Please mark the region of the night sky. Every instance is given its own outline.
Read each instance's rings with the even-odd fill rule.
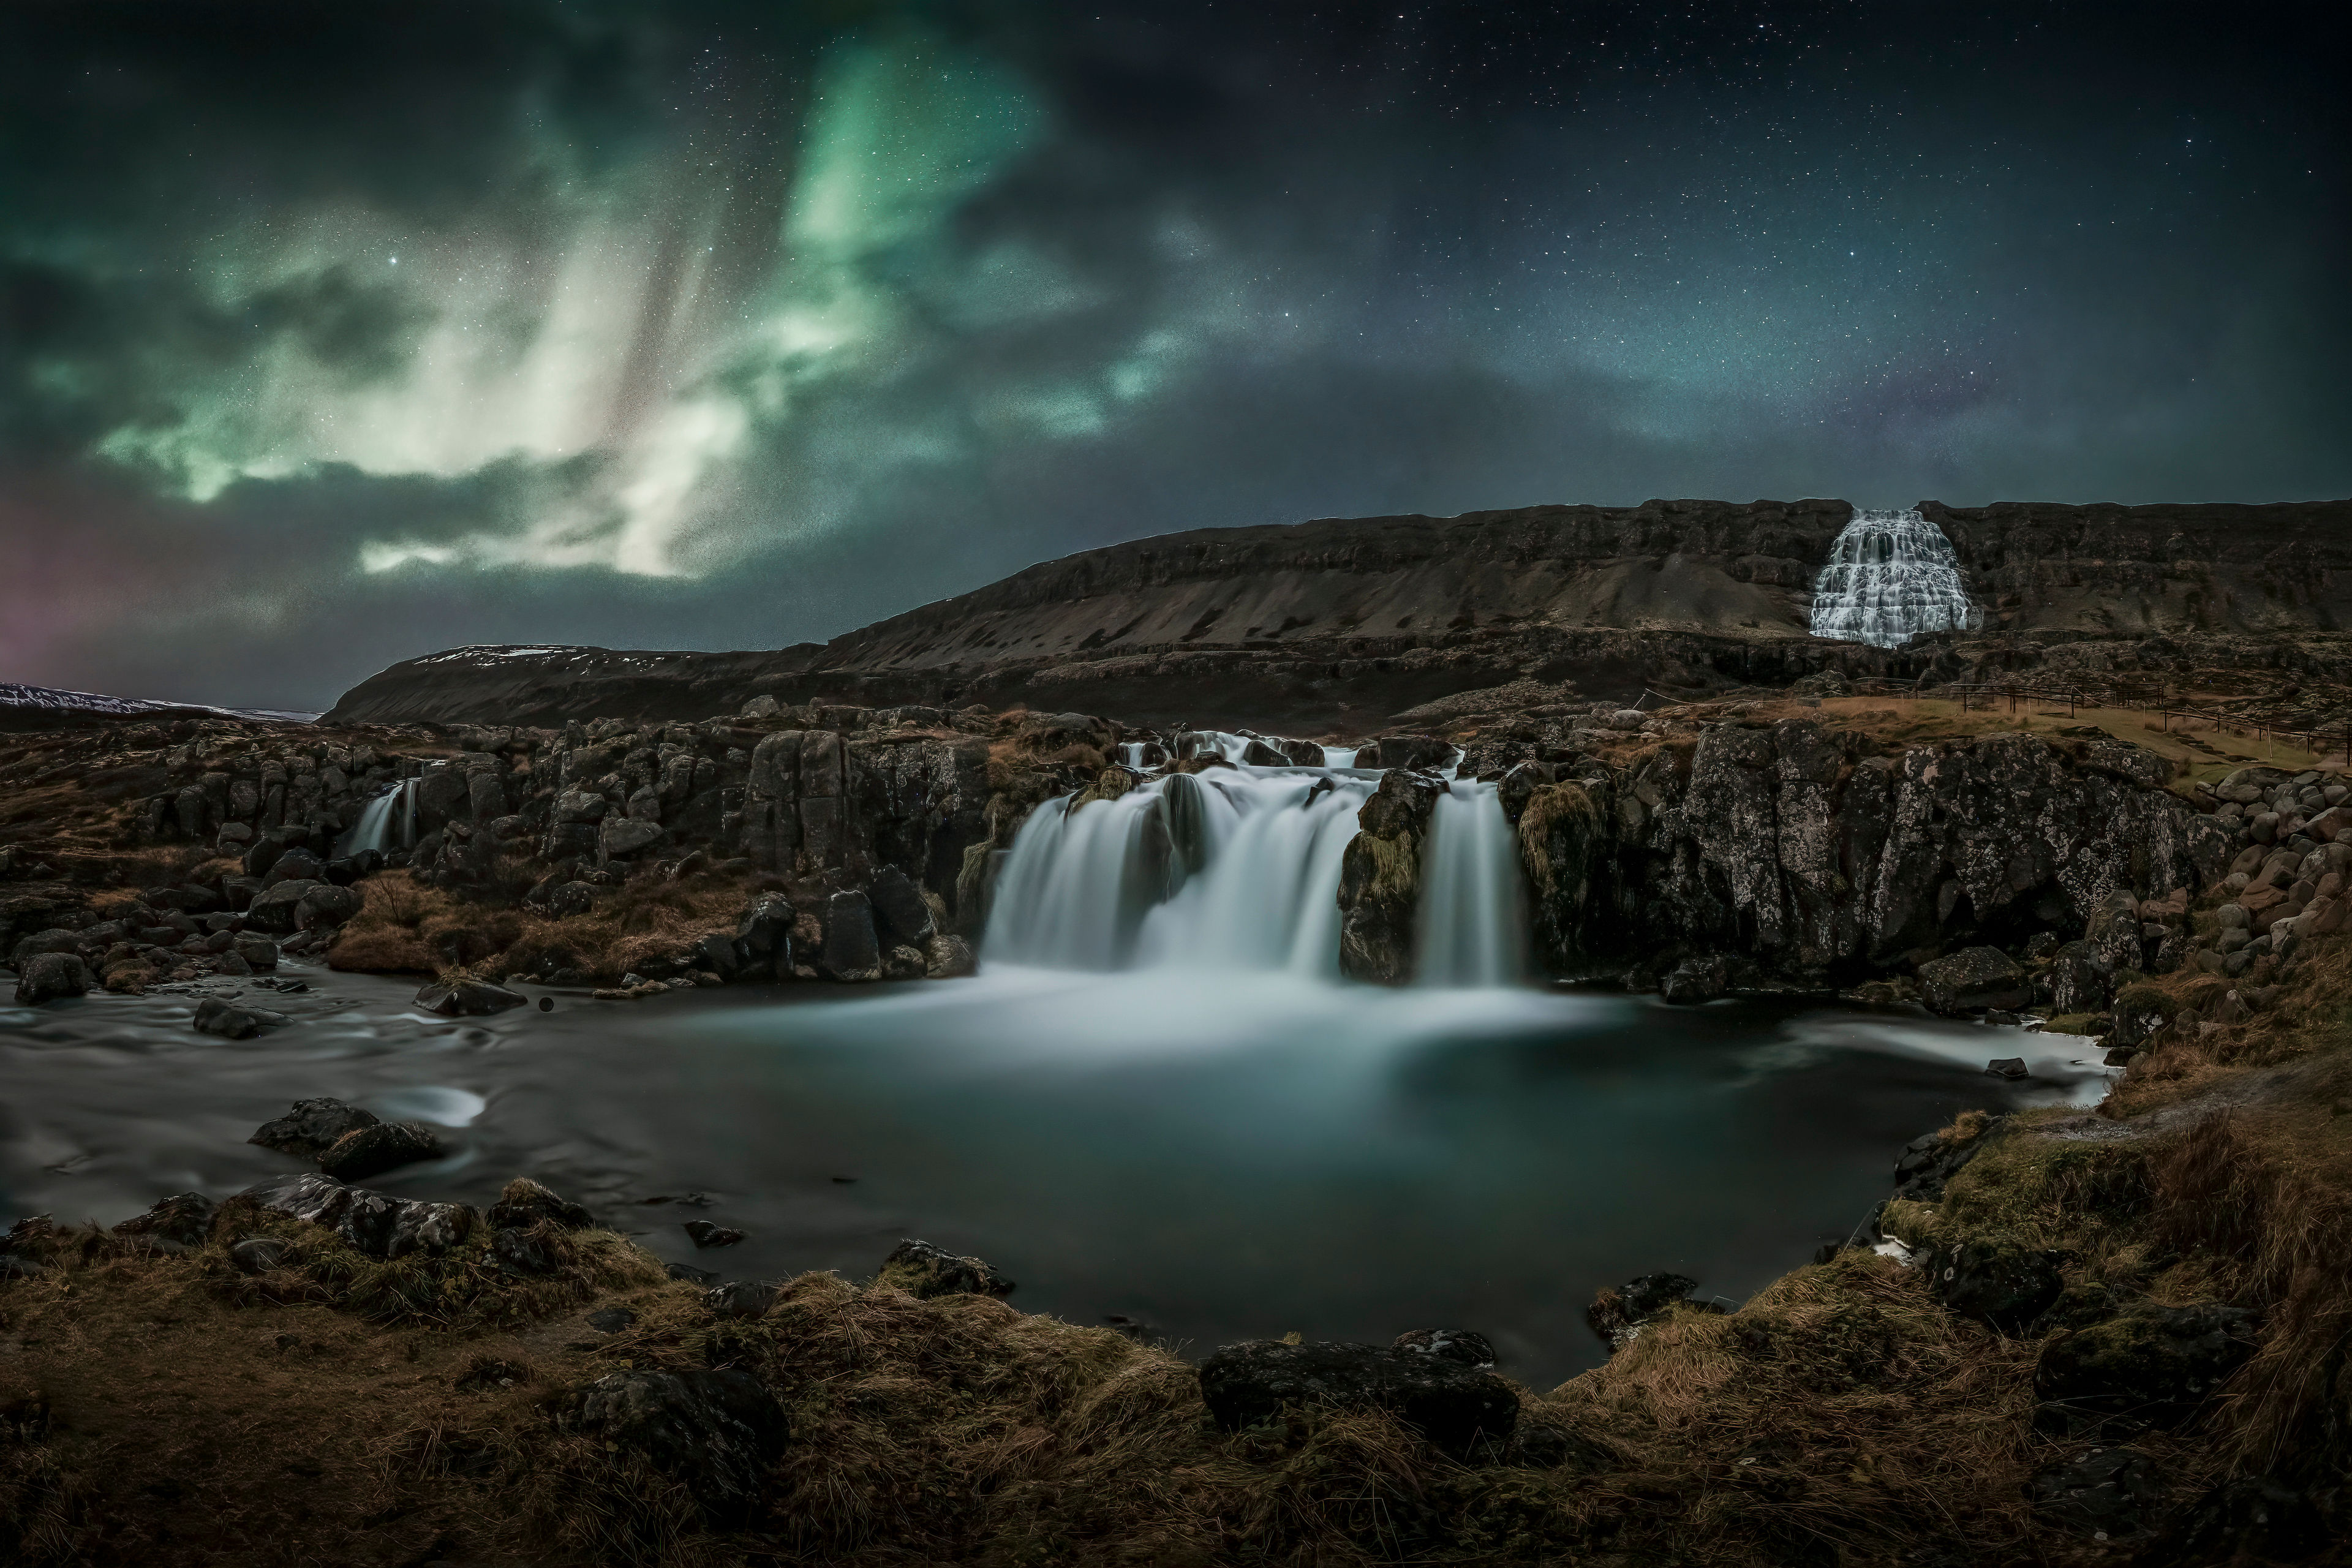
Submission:
[[[467,642],[765,648],[824,637],[1077,548],[1194,527],[1657,496],[1840,496],[1861,503],[2289,499],[2352,496],[2352,305],[2343,6],[1827,5],[856,5],[16,4],[0,26],[0,679],[234,704],[315,707],[392,660]]]

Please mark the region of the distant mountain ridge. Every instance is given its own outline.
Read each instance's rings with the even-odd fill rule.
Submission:
[[[126,717],[156,714],[212,714],[293,722],[311,722],[320,716],[313,712],[254,709],[234,709],[200,704],[132,699],[17,683],[0,682],[0,722],[14,721],[19,724],[46,716],[77,715]]]
[[[1138,721],[1362,727],[1451,692],[1534,677],[1631,699],[1650,683],[1701,688],[1784,681],[1825,667],[1912,679],[1937,659],[1941,642],[1887,651],[1814,639],[1807,627],[1812,582],[1853,509],[1844,500],[1659,500],[1631,508],[1549,505],[1433,518],[1419,515],[1198,531],[1108,546],[1035,565],[970,593],[913,609],[831,640],[767,652],[702,653],[501,647],[451,650],[395,665],[344,694],[330,721],[558,722],[572,717],[691,718],[734,710],[749,697],[948,706],[982,702],[1118,713]],[[2001,503],[1981,508],[1920,507],[1947,534],[1990,635],[2065,642],[2334,633],[2352,625],[2352,500],[2251,505]]]

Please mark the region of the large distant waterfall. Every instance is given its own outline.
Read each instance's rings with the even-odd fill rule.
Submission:
[[[1338,979],[1340,861],[1378,773],[1329,768],[1230,767],[1146,780],[1121,797],[1069,809],[1067,797],[1040,805],[1021,830],[999,877],[982,950],[989,963],[1091,970],[1163,968],[1281,971],[1304,977]],[[1420,978],[1422,984],[1493,985],[1518,977],[1523,940],[1516,854],[1493,787],[1460,781],[1439,802],[1424,853]]]
[[[1810,629],[1819,637],[1895,647],[1925,632],[1979,627],[1983,617],[1967,596],[1949,540],[1915,508],[1898,511],[1857,510],[1835,541],[1815,584]]]

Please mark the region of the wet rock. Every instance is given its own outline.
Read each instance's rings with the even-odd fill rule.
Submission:
[[[896,942],[919,949],[936,931],[932,911],[913,881],[897,866],[885,866],[873,879],[866,889],[879,931]]]
[[[1663,1000],[1675,1005],[1697,1005],[1721,997],[1731,989],[1730,963],[1721,954],[1707,954],[1685,960],[1664,977],[1659,987]]]
[[[1932,1250],[1926,1260],[1929,1292],[1948,1310],[1976,1319],[2006,1333],[2020,1333],[2057,1300],[2063,1284],[2054,1255],[2001,1239],[1975,1239]]]
[[[253,1237],[237,1242],[229,1249],[231,1263],[241,1271],[249,1274],[266,1273],[286,1265],[292,1255],[292,1246],[281,1238],[271,1237]]]
[[[220,997],[207,997],[198,1004],[191,1024],[197,1031],[229,1039],[245,1039],[257,1035],[271,1018],[283,1019],[281,1016],[239,1005]]]
[[[317,1157],[323,1173],[347,1183],[360,1181],[407,1164],[443,1157],[444,1148],[436,1133],[420,1122],[375,1123],[347,1133]]]
[[[477,1016],[492,1015],[510,1008],[528,1005],[528,998],[505,987],[477,980],[457,979],[428,984],[417,992],[414,1003],[422,1010],[444,1016]]]
[[[1669,1271],[1639,1277],[1621,1287],[1602,1289],[1585,1310],[1588,1325],[1614,1351],[1622,1349],[1646,1327],[1665,1318],[1675,1306],[1685,1306],[1717,1314],[1723,1310],[1719,1305],[1692,1301],[1689,1295],[1697,1286],[1697,1280]]]
[[[1415,956],[1416,921],[1422,880],[1421,850],[1438,796],[1448,792],[1445,781],[1398,768],[1389,772],[1358,814],[1360,830],[1343,852],[1338,898],[1341,911],[1340,967],[1350,979],[1401,985],[1412,976]]]
[[[1925,1135],[1906,1145],[1895,1166],[1895,1198],[1929,1204],[1941,1199],[1948,1181],[2005,1131],[2006,1115],[1993,1115],[1971,1125],[1975,1131],[1963,1134],[1956,1128]]]
[[[286,1115],[261,1125],[246,1142],[305,1159],[316,1159],[349,1132],[377,1125],[379,1120],[372,1113],[331,1098],[317,1098],[296,1101]]]
[[[142,1213],[114,1226],[115,1234],[148,1237],[182,1247],[200,1246],[208,1237],[217,1206],[202,1194],[188,1191],[159,1201]]]
[[[976,973],[976,958],[970,945],[961,937],[941,933],[933,935],[924,945],[925,976],[931,979],[940,979],[969,976]]]
[[[749,978],[790,978],[793,957],[793,932],[798,913],[783,895],[772,893],[756,898],[739,921],[735,941],[738,966]]]
[[[886,1258],[877,1282],[893,1286],[922,1300],[959,1293],[1003,1298],[1016,1289],[1016,1283],[979,1258],[954,1255],[926,1242],[907,1238]]]
[[[1492,1367],[1497,1359],[1491,1341],[1474,1331],[1457,1329],[1409,1330],[1393,1340],[1391,1349],[1401,1355],[1425,1355],[1473,1368]]]
[[[742,1281],[717,1285],[704,1293],[705,1305],[714,1315],[726,1318],[752,1319],[766,1315],[782,1291],[777,1283],[762,1281]]]
[[[418,1252],[436,1257],[460,1244],[470,1234],[478,1215],[469,1205],[410,1200],[364,1189],[353,1189],[351,1202],[339,1223],[338,1230],[363,1254],[390,1260]]]
[[[709,1221],[698,1219],[682,1223],[682,1227],[698,1249],[730,1247],[741,1243],[746,1235],[739,1229],[721,1226]]]
[[[2162,1426],[2179,1421],[2253,1353],[2253,1313],[2213,1302],[2174,1308],[2135,1299],[2111,1318],[2057,1331],[2043,1347],[2035,1373],[2036,1396],[2072,1417],[2127,1416]]]
[[[1362,1344],[1255,1341],[1223,1347],[1202,1362],[1199,1373],[1203,1402],[1219,1426],[1232,1432],[1274,1418],[1288,1405],[1386,1409],[1442,1449],[1462,1456],[1482,1442],[1500,1444],[1509,1441],[1519,1414],[1517,1394],[1496,1373],[1444,1356]]]
[[[1988,1062],[1985,1071],[1988,1076],[1993,1076],[2011,1080],[2022,1080],[2030,1076],[2030,1068],[2021,1058],[1993,1058]]]
[[[351,1204],[353,1189],[331,1177],[308,1173],[274,1178],[247,1188],[237,1195],[251,1199],[258,1208],[309,1223],[334,1227]]]
[[[1949,1016],[1990,1008],[2016,1009],[2027,1005],[2032,996],[2021,969],[1995,947],[1976,947],[1919,965],[1917,975],[1923,999],[1932,1010]]]
[[[327,884],[313,889],[303,896],[297,905],[294,918],[297,928],[303,931],[338,929],[359,913],[363,902],[362,895],[352,888]]]
[[[549,1188],[530,1177],[517,1176],[505,1186],[499,1201],[488,1211],[488,1222],[495,1227],[527,1226],[545,1221],[565,1229],[592,1228],[597,1223],[583,1205],[563,1199]]]
[[[253,971],[268,971],[276,968],[280,955],[278,944],[268,937],[258,933],[240,932],[235,936],[231,948]]]
[[[871,902],[864,892],[847,889],[833,894],[827,903],[823,948],[818,968],[831,979],[845,982],[866,982],[881,978],[882,962]]]
[[[2129,1447],[2094,1448],[2071,1461],[2043,1468],[2033,1475],[2027,1489],[2036,1510],[2053,1522],[2101,1539],[2118,1540],[2141,1533],[2161,1507],[2166,1489],[2153,1462],[2146,1455]]]
[[[17,1005],[37,1006],[54,1001],[83,996],[96,984],[96,979],[81,958],[72,952],[48,952],[28,957],[19,967],[14,996]]]
[[[2114,968],[2103,952],[2087,942],[2078,941],[2061,945],[2053,956],[2049,975],[2053,1007],[2061,1014],[2094,1013],[2105,1010],[2112,998]]]
[[[773,1393],[749,1373],[735,1370],[673,1372],[630,1370],[604,1376],[581,1393],[576,1423],[584,1433],[683,1483],[713,1521],[730,1521],[747,1512],[765,1484],[769,1468],[782,1453],[791,1436],[788,1415]]]

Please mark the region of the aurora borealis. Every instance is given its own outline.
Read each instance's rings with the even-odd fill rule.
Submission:
[[[1842,495],[1861,503],[2289,499],[2352,494],[2344,24],[2327,10],[2054,5],[1427,6],[933,5],[117,5],[14,6],[1,21],[0,679],[184,700],[315,707],[393,659],[465,642],[764,647],[824,637],[1076,548],[1185,528],[1657,495]]]

